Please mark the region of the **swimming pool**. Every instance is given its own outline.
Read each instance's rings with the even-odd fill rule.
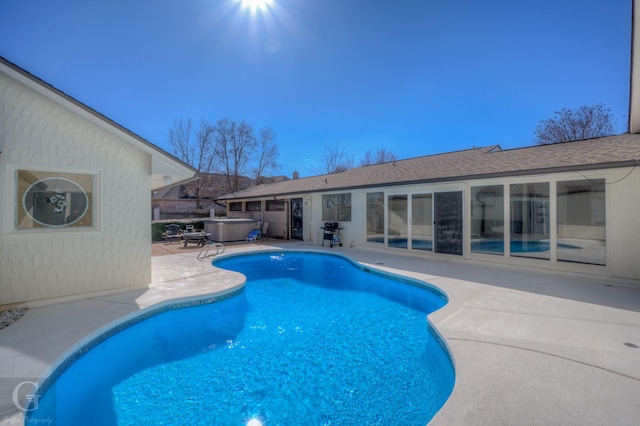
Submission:
[[[51,417],[58,424],[249,424],[257,419],[263,424],[424,424],[441,408],[453,389],[454,370],[445,345],[427,323],[425,315],[443,306],[447,297],[434,287],[360,267],[343,257],[329,254],[294,252],[262,252],[253,254],[227,257],[214,262],[214,266],[243,272],[248,278],[244,292],[218,302],[178,309],[166,309],[97,340],[83,354],[72,357],[42,387],[43,393],[36,410],[29,413],[27,424],[39,424]]]

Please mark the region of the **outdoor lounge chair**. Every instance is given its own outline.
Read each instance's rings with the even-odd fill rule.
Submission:
[[[246,242],[251,243],[255,242],[258,237],[259,235],[260,237],[261,231],[257,229],[252,231],[247,235],[246,240]]]

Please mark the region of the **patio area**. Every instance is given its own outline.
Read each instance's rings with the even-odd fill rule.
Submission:
[[[554,272],[437,258],[414,257],[397,252],[365,248],[333,247],[272,240],[253,244],[238,243],[226,245],[225,254],[267,249],[316,250],[345,255],[368,266],[426,281],[439,287],[449,295],[449,304],[428,317],[450,347],[456,369],[456,385],[450,398],[430,425],[560,424],[565,425],[636,425],[640,415],[640,282]],[[178,298],[188,299],[237,290],[243,285],[243,277],[236,273],[214,269],[208,261],[197,261],[196,256],[201,248],[159,243],[153,245],[153,281],[148,290],[124,293],[29,309],[19,321],[0,331],[0,423],[17,425],[22,415],[12,400],[15,385],[25,381],[41,381],[59,361],[70,354],[74,348],[117,323],[137,314],[140,310]]]

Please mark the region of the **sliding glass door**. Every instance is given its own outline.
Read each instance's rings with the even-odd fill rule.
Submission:
[[[394,194],[386,197],[386,234],[387,246],[391,248],[418,250],[461,255],[463,249],[462,224],[463,204],[461,191],[452,192],[412,194]],[[374,205],[380,205],[373,202],[373,194],[367,201],[368,214],[367,223],[367,241],[377,241],[371,238],[375,235],[374,216]]]
[[[388,198],[388,215],[387,226],[388,246],[390,247],[408,249],[408,200],[407,195],[390,195]]]
[[[385,196],[383,192],[366,193],[366,242],[384,244],[384,230],[385,224],[384,222]]]
[[[477,186],[471,188],[471,251],[476,252],[502,255],[505,253],[504,240],[504,189],[503,185],[492,185],[488,186]]]
[[[433,247],[433,219],[432,210],[433,206],[432,199],[432,194],[414,194],[411,198],[412,205],[411,210],[411,248],[415,250],[432,251]]]
[[[513,184],[510,187],[511,221],[511,231],[510,242],[511,256],[544,259],[550,259],[549,243],[550,233],[550,214],[549,199],[550,185],[546,182],[539,183]]]

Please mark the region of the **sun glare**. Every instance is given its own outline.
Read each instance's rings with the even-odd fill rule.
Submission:
[[[272,4],[273,0],[239,0],[241,4],[244,9],[250,9],[253,14],[258,10],[262,11],[266,11]]]

